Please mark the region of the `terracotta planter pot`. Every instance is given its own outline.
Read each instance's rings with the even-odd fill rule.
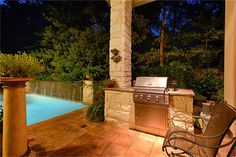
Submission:
[[[107,83],[106,88],[114,88],[116,86],[113,84],[108,84]]]

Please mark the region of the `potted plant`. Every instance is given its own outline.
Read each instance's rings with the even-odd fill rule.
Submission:
[[[108,79],[106,80],[105,80],[103,84],[105,88],[114,88],[116,85],[117,84],[115,80],[113,79]]]
[[[3,86],[3,100],[4,100],[3,104],[4,108],[3,117],[3,156],[23,156],[27,150],[26,115],[26,105],[25,84],[26,82],[31,80],[39,73],[43,71],[43,68],[36,59],[30,56],[25,53],[12,55],[13,54],[4,54],[0,53],[0,81]],[[14,143],[14,145],[11,144]]]
[[[13,54],[4,54],[0,53],[0,76],[2,80],[2,77],[16,77],[25,78],[34,77],[38,74],[42,72],[44,69],[40,64],[37,59],[34,58],[30,56],[25,53],[12,55]]]

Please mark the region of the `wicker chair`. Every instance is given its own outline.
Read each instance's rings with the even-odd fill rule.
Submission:
[[[229,128],[236,118],[236,110],[232,107],[229,105],[225,103],[221,103],[214,106],[213,110],[211,113],[211,117],[204,132],[201,134],[195,134],[179,127],[174,126],[168,129],[165,139],[163,143],[162,150],[166,152],[168,156],[181,156],[185,154],[189,156],[196,157],[215,157],[217,153],[219,148],[224,147],[230,144],[235,141],[235,138],[226,143],[222,144],[222,141]]]

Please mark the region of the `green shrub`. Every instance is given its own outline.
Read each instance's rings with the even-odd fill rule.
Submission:
[[[225,101],[224,100],[224,91],[225,90],[222,89],[218,90],[218,92],[216,93],[217,94],[212,96],[212,100],[213,100],[217,103]]]
[[[88,118],[92,121],[97,122],[104,121],[104,101],[100,100],[98,102],[97,100],[94,104],[93,102],[93,105],[88,108],[87,113]]]
[[[4,54],[0,53],[0,76],[5,77],[34,77],[38,74],[44,70],[44,68],[39,64],[38,60],[30,56],[25,53],[21,54],[14,54],[16,55],[8,54]]]
[[[87,116],[89,119],[90,120],[96,122],[104,121],[104,98],[105,96],[103,88],[103,82],[97,82],[95,83],[94,84],[94,101],[92,105],[88,108],[87,112]]]
[[[216,95],[218,95],[219,90],[222,90],[223,88],[223,80],[215,74],[211,72],[207,72],[207,73],[196,80],[194,82],[194,92],[200,94],[204,96],[208,99],[214,100],[216,99]]]
[[[194,100],[201,101],[205,101],[206,99],[206,97],[200,94],[196,93],[195,92]]]
[[[189,66],[178,62],[172,62],[168,67],[167,69],[169,78],[169,79],[170,84],[172,82],[170,81],[176,80],[177,82],[177,87],[191,88],[192,87],[192,83],[194,78],[194,74],[192,69],[193,68]],[[171,87],[171,84],[169,86]]]
[[[148,68],[142,72],[143,74],[141,75],[146,76],[159,76],[168,77],[168,83],[169,83],[168,87],[188,88],[191,88],[194,77],[194,75],[193,71],[191,67],[178,62],[173,62],[169,65],[159,66]],[[175,81],[173,80],[177,81],[177,85],[172,86],[171,82]]]

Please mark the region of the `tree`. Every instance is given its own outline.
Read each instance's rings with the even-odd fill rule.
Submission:
[[[41,48],[33,53],[33,55],[41,59],[47,67],[47,70],[42,78],[45,79],[57,80],[74,81],[85,79],[85,75],[89,75],[95,78],[106,78],[108,75],[108,53],[109,29],[107,29],[107,22],[103,22],[109,19],[108,13],[109,9],[106,2],[101,3],[95,2],[64,2],[54,3],[50,2],[44,14],[45,19],[49,22],[49,25],[45,27],[42,33],[40,42]]]
[[[160,65],[163,66],[164,60],[164,46],[165,42],[164,44],[165,39],[164,35],[165,29],[165,22],[166,10],[165,5],[162,9],[161,25],[160,42],[160,52],[159,56],[160,60]]]
[[[186,8],[188,13],[187,20],[183,27],[180,29],[179,33],[175,36],[174,40],[181,41],[176,45],[178,49],[182,49],[185,54],[186,61],[196,68],[203,68],[214,67],[220,65],[223,67],[222,62],[218,61],[223,60],[224,34],[224,3],[219,1],[218,3],[212,2],[203,2],[196,4],[190,4],[190,7]]]
[[[137,14],[146,20],[147,26],[142,29],[134,29],[133,31],[137,34],[144,32],[146,38],[144,39],[137,45],[133,43],[132,48],[134,65],[136,66],[133,71],[138,72],[142,66],[138,64],[140,59],[144,61],[143,57],[147,56],[145,53],[153,52],[154,49],[159,54],[159,58],[155,62],[159,64],[150,63],[151,60],[147,59],[150,65],[158,66],[162,63],[162,56],[165,52],[165,64],[169,64],[174,61],[179,61],[187,65],[193,66],[195,68],[223,67],[222,61],[223,59],[224,21],[224,2],[209,2],[203,1],[194,3],[185,1],[163,1],[161,2],[157,1],[134,9],[134,15]],[[133,27],[140,28],[137,24],[134,17],[133,23]],[[148,28],[149,32],[143,31]],[[163,11],[165,7],[165,13]],[[165,34],[163,35],[164,31],[165,29]]]

